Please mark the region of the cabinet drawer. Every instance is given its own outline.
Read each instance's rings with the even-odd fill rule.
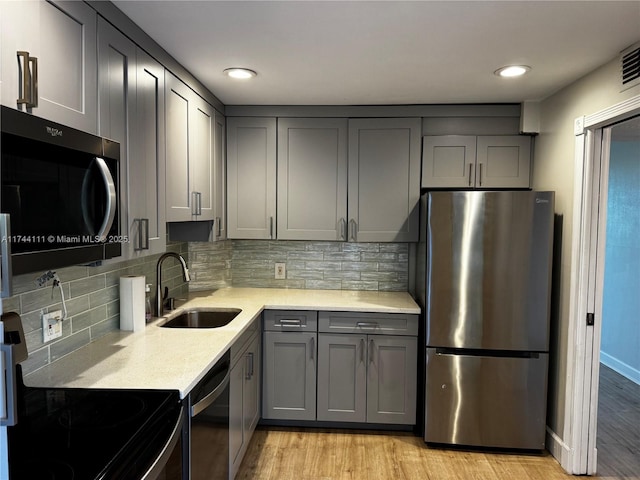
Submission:
[[[316,311],[276,310],[264,310],[264,331],[284,331],[295,332],[308,331],[317,332],[317,317],[318,313]]]
[[[319,332],[336,333],[357,333],[418,336],[419,315],[411,314],[371,313],[349,312],[319,312]]]

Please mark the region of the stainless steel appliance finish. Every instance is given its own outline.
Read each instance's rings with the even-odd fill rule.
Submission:
[[[230,353],[228,350],[189,395],[189,409],[190,413],[189,432],[190,480],[225,480],[229,478],[229,407]]]
[[[426,442],[477,446],[534,449],[544,449],[549,334],[550,286],[552,253],[554,192],[506,191],[466,191],[462,192],[429,192],[421,198],[423,236],[419,245],[418,298],[425,311],[426,368],[425,397],[425,438]]]
[[[120,147],[118,143],[12,109],[2,105],[1,110],[1,133],[2,151],[0,168],[1,212],[10,215],[10,225],[2,245],[11,248],[13,274],[17,274],[72,265],[91,263],[121,255],[121,242],[126,240],[119,236],[118,186]]]

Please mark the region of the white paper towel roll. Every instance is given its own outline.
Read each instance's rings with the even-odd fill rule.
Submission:
[[[120,329],[123,330],[136,332],[144,330],[146,324],[145,319],[145,276],[120,276]]]

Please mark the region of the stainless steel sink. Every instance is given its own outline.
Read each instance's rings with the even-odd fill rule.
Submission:
[[[187,310],[170,319],[160,326],[170,328],[216,328],[224,326],[231,322],[241,311],[241,309],[231,308],[215,308],[217,309],[195,310]]]

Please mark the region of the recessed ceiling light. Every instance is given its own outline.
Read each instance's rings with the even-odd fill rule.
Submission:
[[[223,73],[228,76],[235,79],[248,79],[256,76],[258,74],[254,71],[246,68],[233,67],[235,68],[229,68],[224,70]]]
[[[505,66],[500,68],[493,73],[496,75],[502,77],[516,77],[521,76],[525,74],[531,70],[531,67],[524,65],[511,65]]]

